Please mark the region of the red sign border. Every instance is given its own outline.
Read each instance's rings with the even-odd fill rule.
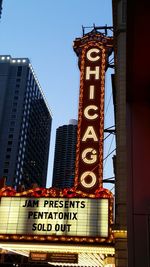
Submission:
[[[86,52],[90,47],[99,48],[102,52],[102,57],[101,68],[102,66],[100,82],[101,81],[100,89],[101,87],[101,96],[100,103],[101,103],[99,112],[99,116],[101,117],[100,121],[99,130],[99,136],[103,138],[103,134],[104,130],[104,91],[105,87],[104,86],[105,82],[105,78],[106,58],[106,47],[94,41],[92,41],[87,44],[83,46],[80,61],[80,88],[79,103],[78,122],[77,140],[76,157],[75,177],[74,187],[78,187],[79,185],[79,177],[78,173],[79,171],[78,167],[80,158],[80,146],[81,148],[80,142],[81,138],[81,134],[82,114],[82,110],[83,106],[82,105],[83,91],[85,80],[85,56]],[[100,142],[102,145],[99,145],[99,155],[100,161],[98,165],[99,173],[98,183],[98,187],[102,186],[103,170],[103,139]]]

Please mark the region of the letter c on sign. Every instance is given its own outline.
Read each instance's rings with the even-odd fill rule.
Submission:
[[[98,56],[92,56],[92,53],[96,53],[97,54],[101,51],[97,48],[93,48],[89,50],[88,49],[87,55],[87,59],[88,59],[93,62],[96,61],[98,61],[100,58],[100,56],[96,55]]]
[[[98,116],[98,114],[96,114],[90,115],[89,112],[90,110],[94,110],[94,111],[98,110],[98,107],[94,105],[91,105],[87,106],[84,110],[84,115],[87,119],[92,120],[96,119]]]
[[[87,188],[91,188],[92,187],[96,184],[97,180],[96,176],[93,172],[89,171],[87,171],[83,173],[80,178],[80,181],[83,187]],[[88,177],[89,177],[91,181],[90,182],[86,181],[87,179],[88,181]]]

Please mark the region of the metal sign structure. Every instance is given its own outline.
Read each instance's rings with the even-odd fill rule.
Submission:
[[[74,43],[74,49],[76,53],[79,58],[80,78],[80,89],[79,104],[78,127],[77,141],[76,160],[76,165],[75,186],[81,191],[89,194],[94,193],[96,189],[102,187],[103,171],[103,146],[104,124],[104,97],[105,77],[105,73],[108,61],[108,56],[112,48],[112,37],[107,37],[100,33],[94,30],[81,38],[77,38]]]

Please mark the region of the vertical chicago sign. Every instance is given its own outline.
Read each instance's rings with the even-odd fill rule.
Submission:
[[[80,38],[75,39],[74,45],[74,49],[76,53],[79,58],[80,78],[80,88],[79,105],[78,128],[77,140],[76,159],[76,164],[75,187],[83,192],[88,193],[94,193],[96,189],[102,187],[103,165],[103,143],[104,121],[104,94],[105,72],[107,65],[107,59],[112,47],[112,37],[107,37],[100,33],[95,31],[93,31]]]

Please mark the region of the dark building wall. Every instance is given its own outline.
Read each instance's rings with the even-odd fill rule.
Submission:
[[[149,169],[150,155],[150,69],[149,65],[150,59],[149,47],[150,41],[150,29],[149,25],[150,19],[150,2],[145,0],[141,1],[127,1],[127,131],[128,159],[127,163],[128,175],[128,196],[127,200],[128,206],[128,252],[129,258],[128,267],[149,267],[150,265],[150,206],[150,173]]]
[[[31,176],[38,185],[46,186],[46,180],[45,178],[47,174],[47,167],[49,148],[49,141],[48,137],[51,130],[50,120],[49,113],[44,103],[44,99],[36,99],[38,100],[33,100],[29,116],[28,125],[28,129],[26,143],[26,149],[25,162],[23,167],[24,175],[24,183],[29,185],[30,187],[30,178]]]
[[[17,157],[19,141],[20,127],[22,119],[23,100],[25,91],[25,84],[26,78],[27,66],[25,66],[22,75],[22,84],[20,84],[20,76],[18,76],[18,66],[15,65],[11,66],[10,62],[5,60],[0,62],[0,73],[1,89],[3,93],[4,97],[0,99],[1,104],[0,121],[0,149],[1,147],[0,156],[0,177],[6,176],[8,184],[12,185],[14,179]],[[4,83],[3,81],[4,78]]]
[[[77,125],[70,124],[68,125],[64,125],[59,127],[56,132],[55,154],[54,159],[53,177],[52,186],[58,188],[63,188],[72,187],[74,184],[75,167],[76,147],[77,129]]]
[[[31,65],[29,59],[13,59],[9,56],[0,56],[0,88],[2,97],[0,99],[0,177],[7,177],[7,185],[16,186],[23,185],[27,188],[31,187],[31,183],[36,183],[40,186],[46,186],[46,181],[48,158],[49,144],[51,128],[51,115],[45,101],[39,84],[35,76]]]
[[[113,75],[113,79],[115,107],[116,136],[116,156],[115,167],[116,165],[115,176],[115,226],[114,226],[116,230],[120,230],[127,231],[127,174],[126,159],[127,161],[126,152],[126,90],[126,0],[112,0],[113,8],[113,15],[114,37],[114,47],[115,69],[115,74]],[[127,267],[127,239],[126,235],[123,237],[117,237],[115,240],[115,252],[116,267]]]
[[[113,79],[115,102],[115,110],[116,132],[116,175],[115,188],[116,190],[115,195],[116,213],[115,220],[116,228],[126,230],[127,225],[126,202],[127,182],[126,175],[127,177],[126,166],[126,22],[124,12],[125,14],[125,7],[126,1],[122,0],[123,1],[113,0],[113,14],[114,36],[114,47],[115,69],[115,74],[113,75]]]

